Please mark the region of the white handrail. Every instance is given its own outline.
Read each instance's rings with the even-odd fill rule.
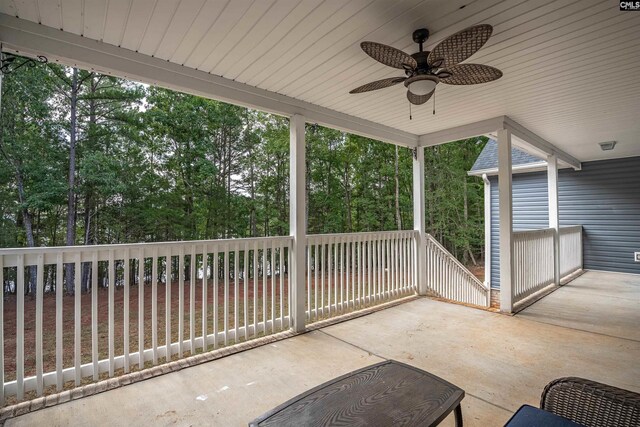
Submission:
[[[481,281],[474,275],[436,240],[433,236],[427,234],[427,249],[426,253],[427,261],[427,286],[435,296],[451,300],[475,305],[488,307],[490,304],[490,288]]]
[[[172,255],[177,255],[181,247],[195,245],[198,249],[204,245],[217,247],[232,246],[240,242],[247,247],[257,244],[261,248],[266,241],[290,246],[291,236],[276,236],[274,237],[264,237],[233,239],[200,240],[188,241],[175,241],[127,244],[113,244],[78,246],[64,246],[21,248],[0,249],[0,256],[4,256],[4,267],[17,267],[17,257],[23,254],[25,265],[36,265],[38,255],[44,255],[44,264],[56,264],[58,254],[63,254],[63,263],[74,262],[77,255],[81,253],[81,262],[93,262],[93,253],[97,253],[98,261],[108,261],[111,250],[123,257],[126,250],[138,252],[143,249],[145,257],[151,257],[155,250],[161,251],[171,250]]]
[[[400,231],[395,230],[391,231],[373,231],[363,232],[343,233],[313,234],[307,235],[307,241],[318,241],[321,239],[334,238],[345,239],[349,238],[370,239],[376,239],[384,237],[389,237],[402,235],[405,236],[416,236],[417,232],[414,230],[402,230]]]

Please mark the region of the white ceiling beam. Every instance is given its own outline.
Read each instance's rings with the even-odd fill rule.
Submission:
[[[548,156],[556,155],[558,160],[561,161],[576,170],[581,170],[581,162],[575,158],[541,137],[531,131],[507,116],[504,116],[504,128],[509,129],[514,136],[529,144],[542,152]]]
[[[524,141],[519,138],[512,135],[512,146],[519,149],[519,150],[541,159],[545,162],[545,169],[546,167],[546,160],[547,156],[546,152],[536,148]],[[497,131],[486,135],[487,136],[492,139],[497,140]]]
[[[438,145],[450,142],[489,134],[494,132],[499,129],[503,129],[503,125],[505,116],[499,116],[494,118],[451,128],[422,135],[419,138],[419,145],[424,147]]]
[[[485,135],[494,136],[498,130],[504,129],[508,129],[518,143],[516,145],[523,150],[534,155],[539,156],[546,160],[546,157],[555,154],[560,162],[576,170],[581,170],[581,162],[541,137],[526,128],[507,116],[499,116],[494,118],[451,128],[419,136],[419,146],[432,146],[454,141]]]
[[[284,116],[301,115],[309,122],[378,140],[412,148],[418,145],[417,135],[279,94],[251,86],[112,45],[48,27],[4,14],[0,14],[0,40],[5,50],[28,55],[43,55],[53,61],[149,84]]]

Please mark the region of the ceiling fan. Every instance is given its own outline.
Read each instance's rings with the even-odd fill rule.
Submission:
[[[365,41],[361,43],[361,48],[374,59],[386,65],[404,70],[406,77],[392,77],[368,83],[351,90],[351,94],[367,92],[392,86],[403,82],[407,90],[407,98],[411,104],[420,105],[428,101],[432,96],[438,83],[453,85],[470,85],[488,82],[498,79],[502,76],[502,72],[494,67],[478,64],[459,64],[471,56],[483,46],[492,34],[492,25],[482,24],[467,28],[443,40],[432,51],[423,51],[423,43],[429,38],[429,31],[424,28],[413,31],[413,41],[419,44],[419,52],[410,55],[396,48],[375,42]]]

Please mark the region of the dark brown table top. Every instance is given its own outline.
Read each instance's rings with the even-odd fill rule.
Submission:
[[[253,426],[429,426],[438,424],[459,405],[464,396],[463,390],[438,377],[417,368],[395,361],[384,361],[339,377],[312,389],[290,400],[257,418],[248,425]]]

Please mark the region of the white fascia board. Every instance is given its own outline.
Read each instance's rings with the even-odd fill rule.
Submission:
[[[416,147],[418,143],[417,135],[286,96],[251,86],[112,45],[0,13],[0,41],[6,50],[25,55],[44,55],[51,61],[128,79],[280,115],[291,117],[296,114],[302,115],[310,123],[317,123],[324,126],[382,141],[412,148]]]
[[[526,164],[512,166],[512,174],[521,173],[534,172],[546,170],[547,166],[547,161],[541,161],[539,162],[534,162]],[[483,175],[492,176],[498,174],[498,168],[483,169],[481,170],[468,171],[467,174],[469,176],[475,176],[482,177]]]
[[[512,173],[515,174],[545,171],[547,170],[547,161],[541,161],[539,162],[534,162],[526,164],[516,165],[512,165]],[[484,175],[493,176],[498,174],[498,167],[494,168],[471,171],[467,171],[467,176],[476,176],[480,177]],[[572,167],[568,165],[558,165],[558,169],[565,169]]]

